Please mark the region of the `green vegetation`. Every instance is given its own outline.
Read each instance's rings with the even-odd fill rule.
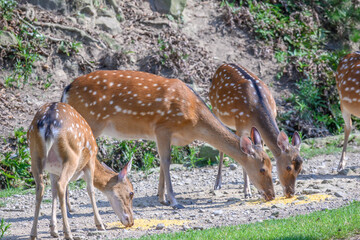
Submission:
[[[79,48],[83,47],[81,46],[83,45],[79,42],[71,42],[61,41],[59,46],[58,47],[58,52],[60,53],[67,54],[65,55],[70,56],[79,52]]]
[[[143,237],[139,239],[149,239],[153,240],[158,239],[217,239],[337,239],[346,238],[352,235],[359,234],[360,228],[360,202],[353,202],[347,206],[332,210],[326,210],[312,213],[305,215],[300,215],[286,219],[268,220],[261,222],[234,226],[220,227],[200,231],[192,230],[183,232],[168,234],[162,234]]]
[[[4,31],[8,31],[15,36],[17,43],[3,48],[2,58],[10,60],[13,65],[14,71],[10,76],[5,77],[5,85],[8,87],[19,87],[28,82],[30,76],[33,71],[33,66],[36,61],[40,59],[40,53],[45,45],[44,36],[37,31],[36,29],[31,27],[27,24],[21,23],[14,19],[19,17],[13,13],[17,5],[17,2],[13,0],[0,0],[0,19],[4,20],[0,22],[0,36]]]
[[[14,137],[7,140],[10,145],[13,149],[3,153],[0,153],[0,189],[13,187],[11,188],[28,187],[33,184],[33,179],[30,172],[30,155],[28,147],[26,140],[26,133],[23,128],[19,128],[14,131]]]
[[[0,239],[4,236],[6,232],[9,228],[11,225],[12,224],[6,224],[5,220],[3,219],[1,219],[0,226],[0,231],[1,231],[0,235]]]
[[[160,163],[155,142],[151,141],[124,141],[120,142],[114,139],[98,138],[97,143],[99,147],[98,159],[104,162],[116,171],[120,171],[125,164],[131,159],[133,159],[133,169],[145,171],[146,175],[150,173],[152,168],[159,166]],[[186,163],[189,166],[194,167],[208,164],[198,157],[199,149],[195,147],[188,147],[190,146],[183,147],[173,146],[171,153],[171,163],[182,164]]]
[[[18,12],[14,11],[17,6],[17,2],[14,0],[0,0],[0,35],[5,33],[5,31],[16,39],[16,43],[10,44],[7,46],[1,46],[3,60],[7,61],[12,65],[13,71],[10,75],[4,77],[6,87],[15,87],[19,88],[22,87],[29,82],[30,77],[33,72],[35,62],[43,59],[43,56],[48,56],[49,54],[46,49],[50,49],[50,43],[55,44],[59,53],[65,54],[70,57],[78,53],[82,45],[80,42],[74,42],[50,38],[44,35],[33,25],[31,21],[29,22],[21,17]],[[44,89],[47,89],[51,84],[51,75],[48,75],[45,80],[44,85]],[[43,79],[35,77],[35,79],[41,80]]]
[[[297,92],[287,99],[294,106],[292,111],[280,116],[281,121],[291,120],[296,122],[298,116],[308,125],[327,128],[331,133],[338,133],[342,131],[343,121],[340,112],[338,100],[338,94],[336,89],[334,72],[340,59],[350,51],[349,46],[351,42],[360,42],[360,31],[358,27],[360,23],[360,4],[350,0],[341,1],[333,0],[298,1],[294,0],[284,1],[268,1],[241,0],[239,1],[222,1],[221,6],[228,8],[227,22],[233,27],[237,26],[249,30],[259,42],[261,47],[271,51],[273,56],[283,66],[278,75],[279,78],[286,78],[296,82]],[[331,48],[336,42],[339,46]]]

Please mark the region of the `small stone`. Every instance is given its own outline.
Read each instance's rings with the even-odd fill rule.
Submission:
[[[237,169],[237,165],[233,163],[229,165],[230,170],[236,170]]]
[[[316,189],[303,189],[302,193],[305,194],[317,194],[321,192],[320,190]]]
[[[270,210],[271,209],[267,207],[263,207],[259,209],[265,211]]]
[[[156,230],[161,230],[165,228],[165,225],[163,223],[159,223],[156,227]]]
[[[340,175],[349,176],[355,175],[355,172],[349,168],[345,168],[347,169],[344,169],[337,173]]]
[[[297,200],[308,200],[310,199],[306,196],[299,196],[298,195]]]
[[[280,213],[277,211],[275,213],[274,211],[271,215],[271,216],[278,217]]]
[[[335,191],[334,196],[341,198],[345,197],[343,196],[345,195],[341,192],[336,192]]]
[[[223,211],[221,210],[216,210],[212,212],[215,216],[218,216],[223,214]]]
[[[97,236],[101,235],[105,233],[105,231],[91,231],[93,232],[89,232],[88,231],[87,236]]]
[[[205,211],[203,209],[199,209],[198,213],[199,212],[200,213],[204,213]]]
[[[186,225],[183,225],[183,230],[186,231],[190,229],[190,227]]]
[[[205,228],[202,226],[194,226],[193,229],[196,230],[202,230]]]
[[[327,184],[333,182],[331,181],[326,179],[322,181],[321,184]]]

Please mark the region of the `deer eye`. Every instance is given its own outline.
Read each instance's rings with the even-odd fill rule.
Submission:
[[[287,166],[286,170],[289,171],[291,171],[291,167],[289,166]]]
[[[261,168],[260,171],[260,173],[263,173],[261,174],[265,173],[265,169],[263,168]]]
[[[130,198],[133,198],[134,194],[134,192],[130,192]]]

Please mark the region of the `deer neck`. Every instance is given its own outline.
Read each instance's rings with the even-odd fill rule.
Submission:
[[[204,141],[208,143],[222,152],[224,152],[242,165],[246,164],[247,155],[242,152],[240,148],[240,139],[237,135],[233,133],[224,125],[206,108],[202,112],[199,123],[197,127],[199,132],[197,139]]]
[[[106,191],[106,187],[109,182],[112,178],[117,177],[117,174],[110,171],[103,166],[101,164],[98,160],[97,158],[95,161],[95,164],[94,177],[93,182],[94,186],[102,192],[104,192]]]
[[[265,143],[273,154],[276,160],[281,153],[281,151],[277,144],[277,138],[280,132],[277,125],[274,117],[269,108],[262,108],[258,114],[256,114],[257,118],[258,118],[257,123],[258,123],[256,127],[258,128]]]

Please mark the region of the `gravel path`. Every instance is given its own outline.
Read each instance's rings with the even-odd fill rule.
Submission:
[[[85,189],[71,190],[71,201],[76,211],[70,219],[70,225],[74,235],[80,239],[109,239],[135,237],[139,237],[143,235],[183,231],[191,228],[200,229],[218,226],[240,224],[309,213],[313,211],[336,208],[344,205],[353,200],[360,200],[360,194],[358,190],[360,186],[360,180],[359,153],[349,153],[347,168],[340,175],[335,172],[340,157],[340,153],[332,155],[324,155],[315,157],[304,162],[304,173],[298,177],[297,192],[298,199],[289,204],[279,203],[253,203],[260,197],[256,193],[251,200],[245,200],[242,191],[242,170],[238,166],[234,171],[227,167],[223,170],[223,189],[216,191],[212,191],[218,166],[190,169],[186,169],[180,165],[172,165],[171,175],[178,201],[187,208],[180,210],[174,210],[169,207],[160,205],[157,199],[158,169],[153,169],[152,173],[147,176],[142,172],[131,172],[131,178],[135,189],[134,210],[135,218],[144,223],[145,219],[151,220],[150,228],[144,229],[139,228],[127,229],[116,227],[114,223],[118,220],[105,198],[100,192],[96,193],[97,204],[99,208],[101,217],[108,227],[107,232],[98,232],[95,228],[91,205]],[[32,193],[25,195],[16,195],[5,199],[0,199],[0,218],[4,218],[7,223],[11,223],[10,230],[4,239],[28,239],[32,223],[35,197]],[[42,206],[38,229],[40,239],[50,239],[49,228],[51,204],[51,191],[47,189]],[[306,200],[314,194],[328,194],[324,201],[301,204],[301,200]],[[276,195],[282,197],[282,191],[274,172]],[[59,232],[62,238],[62,226],[60,210],[58,210],[58,222]],[[168,226],[166,220],[174,220],[175,225]]]

